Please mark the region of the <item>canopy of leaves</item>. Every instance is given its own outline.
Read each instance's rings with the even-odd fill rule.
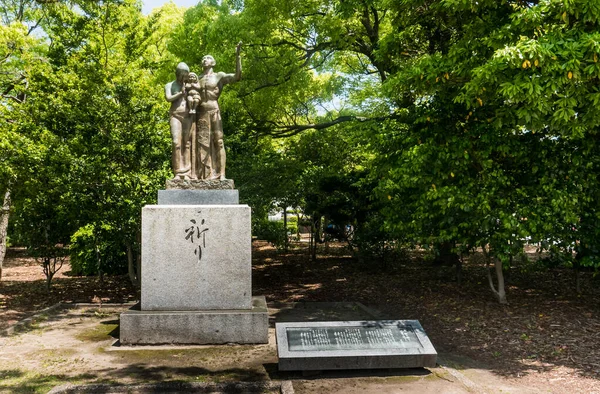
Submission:
[[[227,86],[220,100],[228,151],[228,172],[261,220],[275,207],[299,207],[305,214],[366,229],[381,242],[399,241],[422,245],[449,243],[462,253],[481,246],[506,263],[530,240],[571,257],[574,250],[582,263],[599,266],[599,143],[600,5],[593,1],[447,0],[204,1],[186,11],[169,4],[145,17],[135,1],[35,3],[15,0],[6,4],[0,33],[0,85],[2,89],[0,145],[7,154],[0,155],[0,185],[14,184],[18,228],[24,240],[39,236],[30,224],[45,222],[64,238],[83,227],[100,241],[110,238],[129,245],[137,243],[140,207],[154,200],[155,192],[169,175],[169,132],[161,86],[173,78],[174,66],[181,60],[198,72],[203,55],[213,54],[217,71],[233,72],[236,43],[243,41],[243,82]],[[38,25],[44,34],[32,34]]]

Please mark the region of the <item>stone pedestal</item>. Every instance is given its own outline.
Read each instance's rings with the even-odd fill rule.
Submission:
[[[193,190],[234,190],[234,181],[230,179],[222,180],[212,180],[190,179],[186,180],[180,179],[171,179],[166,181],[166,189]]]
[[[234,205],[239,204],[239,195],[238,190],[199,190],[177,189],[173,189],[169,190],[159,190],[158,195],[158,205]]]
[[[159,205],[146,205],[142,211],[142,241],[141,302],[139,306],[121,315],[121,333],[120,340],[123,345],[172,343],[189,344],[234,343],[268,343],[268,316],[264,297],[253,298],[251,284],[251,236],[250,207],[238,204],[237,190],[204,190],[172,189],[159,191]]]
[[[246,205],[148,205],[142,209],[142,247],[141,310],[169,310],[173,311],[215,309],[251,309],[251,252],[250,207]]]
[[[268,343],[268,316],[265,296],[252,297],[253,305],[250,310],[210,310],[188,311],[147,311],[134,308],[120,315],[120,343],[126,345],[192,344],[219,344],[232,343],[245,344]]]

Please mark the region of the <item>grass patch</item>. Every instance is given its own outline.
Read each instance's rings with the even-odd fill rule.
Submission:
[[[99,324],[90,329],[83,330],[75,335],[75,338],[82,341],[91,342],[98,342],[107,340],[114,339],[111,335],[112,332],[118,328],[118,324]]]
[[[29,372],[25,372],[18,370],[10,370],[8,371],[0,371],[0,392],[15,393],[15,394],[26,393],[46,393],[56,386],[67,383],[76,383],[63,375],[46,375]]]
[[[44,329],[41,325],[42,323],[47,321],[50,317],[46,314],[42,314],[35,317],[28,321],[16,323],[14,327],[14,330],[11,336],[17,336],[15,335],[31,332],[41,333]]]
[[[69,384],[77,385],[88,384],[96,384],[100,383],[107,384],[116,384],[117,382],[112,379],[99,379],[95,374],[85,373],[73,376],[69,376],[62,374],[46,374],[30,371],[25,371],[17,369],[0,370],[0,393],[28,394],[47,393],[54,387]]]
[[[392,383],[396,383],[409,382],[419,380],[429,376],[429,375],[425,376],[419,375],[393,375],[389,376],[386,376],[385,379],[388,382]]]
[[[121,359],[129,363],[141,362],[151,360],[180,360],[182,364],[188,365],[191,361],[208,361],[210,359],[237,353],[239,350],[232,348],[225,347],[221,348],[215,347],[206,347],[208,348],[190,349],[153,349],[125,350],[114,354],[119,354]]]
[[[61,368],[64,370],[64,368],[68,368],[69,364],[75,364],[80,360],[72,357],[76,354],[76,351],[72,349],[45,349],[35,352],[35,358],[39,360],[42,368],[48,370],[55,370]]]

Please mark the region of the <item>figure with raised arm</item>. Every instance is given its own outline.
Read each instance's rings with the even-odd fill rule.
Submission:
[[[223,129],[218,101],[224,85],[241,80],[241,41],[236,47],[236,71],[232,74],[221,72],[214,72],[213,68],[216,64],[215,59],[209,55],[204,56],[201,63],[204,72],[199,76],[201,101],[197,108],[197,126],[196,130],[197,140],[197,156],[196,174],[198,179],[214,179],[225,180],[226,154],[223,139]]]

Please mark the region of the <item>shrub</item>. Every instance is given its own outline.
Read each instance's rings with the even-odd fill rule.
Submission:
[[[404,259],[406,254],[405,250],[401,246],[399,242],[393,238],[391,234],[384,229],[383,222],[383,218],[377,214],[373,214],[370,218],[355,229],[353,236],[349,243],[360,263],[367,264],[377,263],[378,267],[385,268],[389,268],[390,264],[400,259]]]
[[[281,221],[258,220],[253,223],[253,227],[252,231],[254,236],[255,236],[259,239],[264,240],[270,243],[278,249],[283,249],[285,246],[285,239],[286,235],[284,229],[283,222]]]
[[[98,255],[99,255],[102,267],[102,272],[108,274],[123,274],[127,272],[127,258],[125,249],[122,243],[114,239],[114,232],[110,226],[104,225],[97,232],[94,224],[89,224],[80,228],[72,235],[70,248],[71,266],[72,273],[76,275],[98,275],[98,257],[96,253],[95,238],[97,238]],[[109,237],[113,235],[112,239]]]
[[[293,215],[288,215],[287,220],[287,226],[288,234],[293,234],[293,235],[297,234],[298,230],[298,220],[297,216]]]

